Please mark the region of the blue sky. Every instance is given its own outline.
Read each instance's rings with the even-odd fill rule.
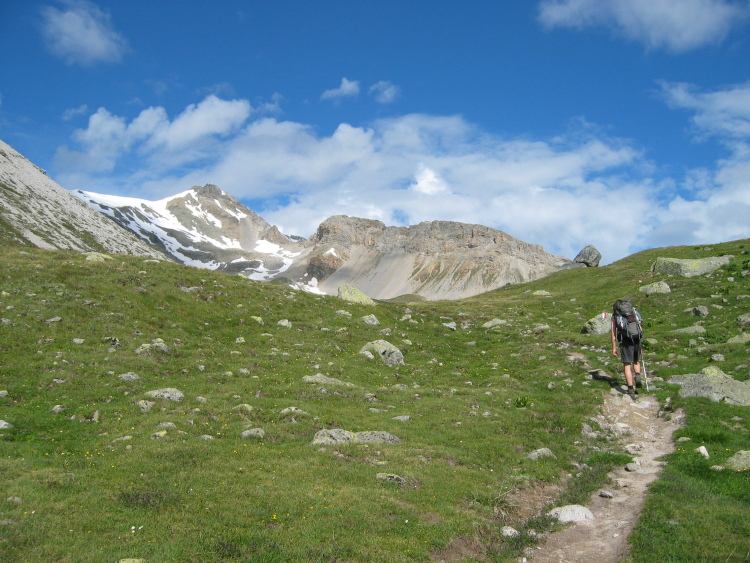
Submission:
[[[602,252],[605,264],[644,248],[682,244],[703,244],[750,237],[750,3],[746,0],[676,0],[380,1],[101,0],[4,0],[0,5],[0,138],[30,159],[64,187],[154,200],[213,182],[287,233],[310,236],[326,217],[339,214],[378,219],[391,226],[431,220],[450,220],[487,225],[570,258],[590,242]]]

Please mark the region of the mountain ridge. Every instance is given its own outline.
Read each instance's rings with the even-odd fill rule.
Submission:
[[[581,265],[563,257],[549,254],[539,245],[524,242],[506,233],[481,225],[437,220],[404,227],[388,226],[378,220],[336,215],[324,220],[310,239],[286,235],[215,184],[197,185],[183,192],[155,201],[76,190],[68,191],[49,179],[44,172],[3,142],[0,163],[2,217],[10,227],[11,237],[36,246],[135,254],[170,259],[180,263],[240,275],[256,281],[282,280],[294,288],[317,293],[336,294],[342,284],[353,285],[374,299],[388,299],[412,293],[428,300],[465,298],[513,283],[533,281],[560,269]],[[45,209],[44,220],[40,222],[37,209]]]

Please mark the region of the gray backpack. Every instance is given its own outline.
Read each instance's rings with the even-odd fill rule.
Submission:
[[[640,343],[642,335],[642,318],[640,314],[632,305],[629,300],[617,300],[613,313],[617,330],[618,337],[620,342]]]

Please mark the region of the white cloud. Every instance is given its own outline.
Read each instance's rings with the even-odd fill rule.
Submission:
[[[429,195],[435,195],[449,192],[449,189],[445,182],[432,170],[420,163],[419,170],[416,176],[415,181],[410,187],[417,192]]]
[[[346,97],[353,97],[359,94],[360,85],[358,81],[351,81],[344,77],[341,82],[339,88],[327,90],[321,95],[321,100],[339,100]]]
[[[394,102],[400,95],[400,88],[388,81],[380,81],[370,87],[369,90],[370,95],[374,96],[376,102],[383,104],[389,104]]]
[[[81,115],[85,115],[89,110],[87,105],[83,104],[75,108],[70,108],[65,110],[62,116],[63,121],[69,121]]]
[[[706,93],[699,92],[696,87],[689,84],[661,82],[661,87],[665,98],[671,107],[692,110],[696,113],[692,120],[699,134],[709,134],[730,139],[750,138],[750,81],[743,84],[712,92]]]
[[[505,138],[487,133],[459,116],[408,115],[375,121],[368,128],[342,124],[330,135],[320,136],[311,125],[261,116],[249,121],[250,103],[209,97],[170,120],[164,108],[147,108],[130,122],[101,108],[90,118],[88,127],[74,133],[81,152],[61,147],[59,157],[70,165],[68,173],[60,176],[64,186],[111,193],[159,199],[199,184],[215,183],[287,233],[309,236],[326,217],[339,214],[379,219],[390,225],[435,220],[451,220],[494,227],[524,241],[543,245],[547,251],[571,257],[588,244],[595,244],[608,263],[644,247],[691,243],[709,243],[750,235],[750,148],[746,138],[735,136],[742,129],[727,117],[720,130],[732,154],[711,168],[691,171],[681,180],[644,175],[658,169],[645,160],[643,154],[624,140],[609,138],[586,123],[552,139]],[[745,106],[733,88],[704,95],[690,88],[664,88],[698,117],[713,112],[742,121]],[[129,168],[136,173],[110,174],[125,158],[136,159]],[[636,228],[619,228],[623,208]]]
[[[543,0],[539,7],[539,19],[547,28],[566,27],[579,29],[595,26],[605,26],[630,39],[644,43],[650,49],[662,48],[678,53],[721,42],[732,27],[747,19],[750,11],[746,4],[724,0]]]
[[[192,104],[173,120],[169,120],[166,110],[161,107],[151,107],[144,110],[128,124],[124,117],[114,115],[104,108],[99,108],[89,119],[87,128],[74,130],[73,139],[82,146],[84,152],[76,153],[65,148],[57,154],[58,160],[69,161],[74,160],[78,166],[85,165],[91,172],[105,172],[113,170],[119,160],[135,148],[149,163],[158,163],[160,170],[205,158],[214,139],[233,134],[247,120],[253,110],[246,100],[225,101],[211,95],[197,104]]]
[[[63,10],[52,6],[45,6],[40,10],[43,19],[41,29],[49,49],[54,55],[64,59],[67,64],[77,64],[88,67],[99,62],[111,63],[120,61],[129,48],[127,41],[122,35],[113,29],[110,16],[89,0],[63,0]]]

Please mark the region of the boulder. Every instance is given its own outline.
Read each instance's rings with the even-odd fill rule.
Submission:
[[[146,393],[146,397],[151,398],[165,399],[177,402],[180,402],[184,400],[184,396],[182,392],[175,388],[163,388],[161,389],[153,390]]]
[[[562,523],[577,522],[588,520],[594,520],[595,518],[592,512],[586,507],[579,505],[566,505],[568,506],[558,507],[553,509],[547,515],[555,517]]]
[[[394,345],[384,340],[377,340],[365,344],[360,351],[360,354],[365,354],[367,351],[375,356],[379,356],[387,365],[404,365],[404,360],[402,352]]]
[[[606,313],[602,313],[588,320],[581,329],[581,333],[597,335],[604,335],[611,332],[611,317]]]
[[[578,253],[574,260],[575,263],[579,263],[583,264],[588,267],[597,267],[599,264],[602,257],[601,253],[592,245],[588,245]]]
[[[688,374],[673,376],[669,382],[681,386],[680,397],[703,397],[708,398],[715,402],[724,402],[728,404],[740,406],[750,406],[750,385],[745,382],[738,381],[727,375],[715,366],[706,367],[698,374]]]
[[[723,256],[721,257],[711,257],[699,259],[683,259],[659,257],[652,266],[652,271],[689,277],[695,277],[701,275],[712,273],[719,268],[730,263],[731,256]]]
[[[739,335],[731,338],[727,340],[727,344],[747,344],[750,340],[750,332],[744,332]]]
[[[750,313],[746,314],[744,314],[737,317],[737,320],[740,325],[750,325]]]
[[[338,287],[338,297],[349,302],[367,305],[374,305],[377,303],[358,289],[348,284],[343,284]]]
[[[655,294],[667,294],[671,292],[671,288],[665,281],[659,281],[654,283],[645,285],[639,288],[639,291],[649,296]]]
[[[750,470],[750,451],[737,451],[733,457],[726,461],[725,466],[728,469],[739,471],[746,471]]]
[[[402,442],[399,438],[386,432],[380,431],[354,432],[341,429],[326,429],[317,432],[312,442],[312,445],[326,446],[331,445],[362,443],[366,443],[370,444],[377,443],[387,443],[396,444]]]
[[[337,379],[328,377],[319,373],[311,376],[304,376],[302,379],[303,382],[309,383],[313,383],[327,385],[334,385],[351,387],[355,386],[349,382],[345,382]]]

